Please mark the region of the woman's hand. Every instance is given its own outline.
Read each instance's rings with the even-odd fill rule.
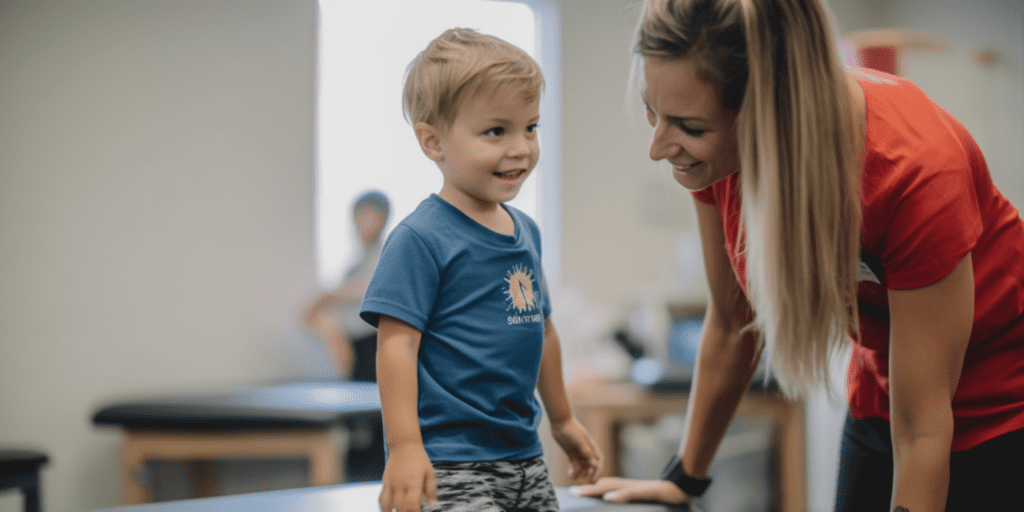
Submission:
[[[567,455],[571,464],[569,475],[572,479],[581,480],[594,484],[603,470],[603,455],[590,434],[585,429],[573,416],[570,419],[559,424],[552,424],[552,436]]]
[[[657,502],[669,504],[681,504],[690,502],[691,498],[671,482],[664,480],[638,480],[615,477],[605,477],[598,480],[596,484],[577,486],[572,488],[571,492],[576,495],[590,497],[600,497],[606,501],[620,503],[640,501],[647,502]]]

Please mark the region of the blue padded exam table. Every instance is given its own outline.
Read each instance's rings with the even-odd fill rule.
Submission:
[[[223,497],[176,501],[110,509],[95,512],[379,512],[378,497],[380,489],[380,483],[358,483],[341,485],[269,492]],[[558,497],[562,512],[700,512],[697,508],[690,508],[685,506],[675,507],[651,504],[610,504],[594,498],[581,498],[571,496],[566,488],[558,488]]]
[[[253,458],[301,458],[309,460],[311,484],[317,486],[336,484],[341,481],[343,450],[341,430],[347,423],[381,414],[376,383],[325,381],[262,386],[219,392],[125,400],[102,407],[93,416],[93,423],[100,426],[118,426],[123,430],[122,471],[125,504],[134,505],[152,501],[152,495],[145,485],[145,462],[152,460],[196,460],[196,488],[200,497],[216,496],[217,492],[214,460]]]

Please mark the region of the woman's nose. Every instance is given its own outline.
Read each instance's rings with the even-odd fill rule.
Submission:
[[[672,148],[676,146],[667,140],[663,125],[659,124],[654,131],[649,152],[649,156],[652,160],[657,161],[670,157],[672,152]]]

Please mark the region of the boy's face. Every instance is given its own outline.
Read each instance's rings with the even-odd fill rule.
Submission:
[[[493,93],[483,93],[465,103],[447,130],[436,130],[436,152],[427,155],[437,162],[445,180],[439,196],[460,209],[486,209],[514,198],[538,161],[539,149],[536,129],[539,118],[539,95],[527,96],[514,88],[501,88]]]

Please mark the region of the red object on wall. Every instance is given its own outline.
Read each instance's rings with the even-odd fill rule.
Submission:
[[[899,49],[895,46],[883,45],[877,46],[866,46],[858,49],[857,55],[860,66],[880,71],[894,75],[899,75],[898,71]]]

